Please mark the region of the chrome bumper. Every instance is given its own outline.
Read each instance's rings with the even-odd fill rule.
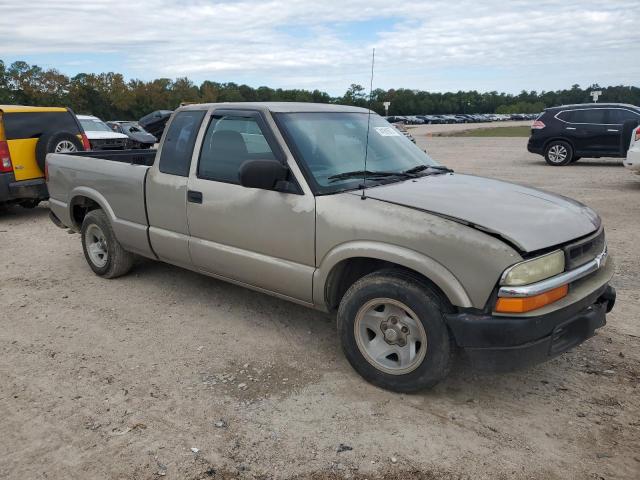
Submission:
[[[540,294],[558,287],[571,283],[597,271],[606,264],[608,253],[606,245],[604,250],[592,260],[574,269],[536,283],[520,286],[501,286],[498,293],[498,297],[528,297]]]

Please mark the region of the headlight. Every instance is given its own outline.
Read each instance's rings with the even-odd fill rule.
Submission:
[[[507,286],[516,286],[527,285],[553,276],[562,273],[565,268],[565,257],[563,251],[559,250],[528,260],[521,262],[510,267],[503,273],[500,283]]]

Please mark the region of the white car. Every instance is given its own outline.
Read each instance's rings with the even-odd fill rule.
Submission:
[[[630,141],[630,144],[626,159],[623,160],[624,166],[633,172],[640,175],[640,126],[633,130]]]
[[[129,142],[128,136],[123,134],[114,132],[107,124],[97,117],[88,115],[76,115],[85,132],[90,143],[92,150],[123,150],[128,148]]]

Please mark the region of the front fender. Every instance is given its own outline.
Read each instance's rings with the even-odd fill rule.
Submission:
[[[414,250],[386,243],[373,241],[350,241],[336,246],[327,253],[321,260],[318,267],[314,273],[313,284],[313,298],[316,305],[323,306],[325,310],[329,309],[325,295],[326,284],[334,267],[343,261],[353,258],[370,258],[390,262],[420,273],[440,288],[454,306],[463,307],[469,307],[473,306],[468,294],[458,279],[443,265],[431,258]]]

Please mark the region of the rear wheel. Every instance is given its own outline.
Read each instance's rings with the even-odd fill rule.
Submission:
[[[561,141],[553,141],[545,148],[545,159],[548,164],[554,166],[565,166],[572,162],[573,154],[573,148],[567,142]]]
[[[368,381],[380,387],[399,392],[412,392],[431,387],[447,376],[451,364],[452,344],[443,316],[445,309],[444,302],[432,288],[405,272],[396,270],[385,270],[367,275],[351,286],[341,301],[338,312],[338,331],[345,355],[355,370]]]
[[[81,229],[83,251],[88,264],[97,275],[107,278],[114,278],[128,273],[132,266],[135,259],[135,255],[125,250],[117,240],[107,216],[103,210],[91,210],[85,217]]]

